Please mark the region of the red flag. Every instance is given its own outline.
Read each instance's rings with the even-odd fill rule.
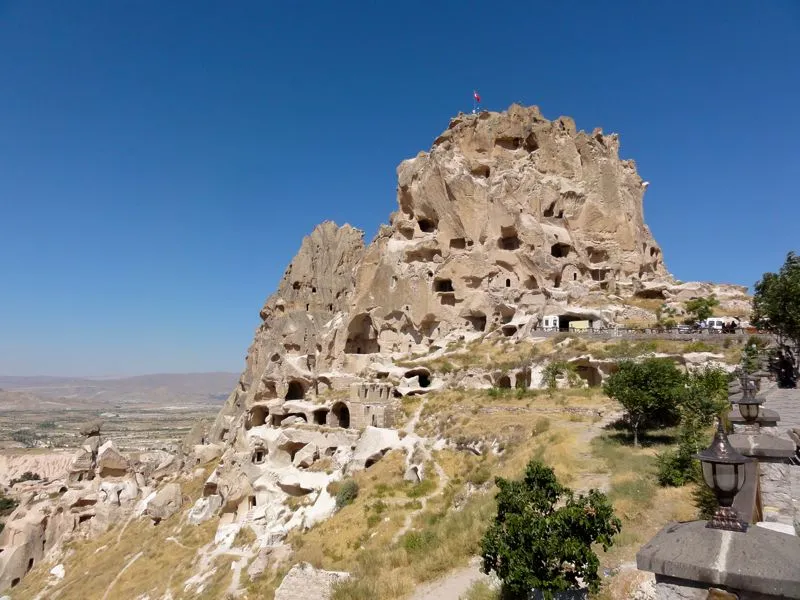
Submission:
[[[481,102],[481,98],[477,91],[474,90],[473,93],[474,98],[476,102],[480,103]]]

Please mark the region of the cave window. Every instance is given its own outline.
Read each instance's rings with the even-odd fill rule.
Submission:
[[[573,281],[576,281],[578,277],[577,273],[573,273]]]
[[[434,279],[434,291],[439,292],[454,292],[454,290],[451,279]]]
[[[329,414],[330,425],[341,427],[346,429],[350,427],[350,413],[346,403],[340,402],[333,405]]]
[[[219,437],[219,441],[225,441],[226,438],[229,432],[229,429],[227,428],[223,428],[221,432]]]
[[[252,464],[261,464],[264,462],[266,454],[263,449],[258,449],[253,452],[252,458]]]
[[[503,375],[498,379],[497,383],[497,387],[503,389],[509,389],[511,388],[511,384],[510,377],[506,375]]]
[[[306,311],[309,311],[310,305],[308,304],[306,304]]]
[[[28,572],[33,569],[34,563],[34,559],[32,558],[30,558],[28,562],[27,570]]]
[[[485,165],[478,165],[472,169],[472,174],[479,177],[488,178],[490,174],[491,170],[489,166]]]
[[[254,406],[250,411],[250,423],[252,427],[257,427],[265,425],[268,419],[269,413],[269,409],[265,406]]]
[[[485,331],[487,320],[486,315],[473,315],[466,317],[466,321],[470,324],[475,331]]]
[[[300,282],[296,281],[292,284],[292,286],[294,290],[299,290],[301,286]]]
[[[568,244],[560,243],[556,243],[551,246],[551,256],[558,258],[564,258],[568,256],[571,250],[571,246]]]
[[[370,354],[380,352],[380,347],[377,339],[377,335],[371,317],[367,314],[363,314],[355,317],[350,323],[348,330],[348,336],[345,345],[345,353],[352,354]]]
[[[450,292],[445,292],[440,294],[439,298],[440,300],[440,304],[450,306],[455,306],[456,302],[456,298],[454,293]]]
[[[256,508],[257,504],[256,496],[252,495],[248,497],[248,501],[249,507],[251,509]]]
[[[509,288],[510,286],[511,288],[511,281],[508,277],[505,281],[505,287]]]
[[[315,425],[325,425],[327,421],[328,410],[318,410],[313,412],[313,418]]]
[[[329,312],[333,312],[333,305],[331,304],[329,304],[328,307]]]
[[[315,289],[317,288],[312,286],[312,293],[316,293],[317,290]]]
[[[465,238],[454,238],[450,240],[449,245],[451,249],[466,249],[466,242]]]
[[[555,206],[555,201],[554,201],[544,210],[543,215],[545,217],[553,217]]]
[[[505,250],[515,250],[519,248],[521,244],[519,238],[515,235],[501,237],[498,241],[498,248]]]
[[[425,233],[429,233],[434,231],[436,227],[435,222],[429,219],[423,218],[418,220],[418,224],[421,231]]]
[[[20,578],[19,577],[12,579],[11,586],[12,588],[17,586],[19,584],[20,580]]]
[[[289,383],[285,397],[286,400],[296,400],[303,399],[305,395],[305,390],[303,385],[300,381],[293,380],[289,382]]]

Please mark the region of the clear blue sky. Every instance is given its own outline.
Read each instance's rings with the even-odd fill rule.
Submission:
[[[645,216],[676,278],[715,280],[751,285],[764,271],[777,269],[789,249],[799,250],[800,196],[800,2],[499,2],[207,2],[0,0],[0,374],[100,375],[174,371],[240,370],[264,301],[306,234],[322,219],[349,222],[372,235],[395,207],[395,166],[430,145],[457,111],[471,109],[471,89],[478,88],[488,109],[502,110],[514,101],[539,105],[547,117],[573,116],[580,128],[620,132],[623,157],[636,159],[641,175],[651,183],[645,198]]]

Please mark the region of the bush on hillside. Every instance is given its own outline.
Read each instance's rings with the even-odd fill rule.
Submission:
[[[336,494],[336,506],[337,510],[352,503],[358,495],[359,491],[359,486],[353,479],[343,481]]]
[[[528,463],[525,474],[521,480],[495,479],[500,490],[497,496],[497,512],[493,523],[484,535],[481,545],[484,573],[494,571],[503,583],[504,597],[526,599],[534,588],[542,592],[546,598],[552,598],[553,593],[586,587],[595,593],[601,582],[598,574],[599,560],[592,546],[599,545],[606,551],[613,543],[613,538],[621,529],[621,521],[614,515],[612,506],[605,495],[595,490],[590,490],[588,495],[575,496],[572,491],[559,483],[552,468],[534,460]]]

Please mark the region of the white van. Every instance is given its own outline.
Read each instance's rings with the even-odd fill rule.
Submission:
[[[543,317],[542,322],[542,329],[545,331],[559,331],[559,315],[549,315]]]
[[[704,322],[703,326],[712,332],[721,332],[724,325],[729,325],[732,323],[736,323],[735,319],[728,317],[711,317]]]

